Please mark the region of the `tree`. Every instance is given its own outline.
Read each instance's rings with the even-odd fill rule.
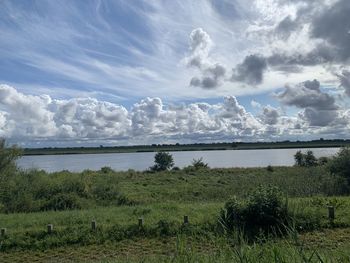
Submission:
[[[174,166],[174,163],[172,155],[166,152],[159,152],[155,154],[154,159],[155,165],[149,168],[153,171],[164,171],[169,169]]]
[[[350,149],[349,147],[345,147],[340,149],[336,156],[329,161],[329,169],[332,174],[336,174],[346,178],[350,185]]]
[[[6,144],[4,139],[0,139],[0,186],[4,180],[6,180],[7,176],[11,175],[17,168],[16,164],[16,160],[21,156],[22,151],[18,148],[15,146],[10,147],[6,147]]]
[[[295,155],[294,154],[295,164],[298,166],[304,166],[304,156],[301,151],[297,151]]]
[[[306,155],[304,155],[304,158],[305,166],[309,167],[312,166],[316,166],[317,164],[317,160],[312,151],[308,150],[310,151],[307,151]]]
[[[314,155],[312,151],[308,150],[306,154],[304,154],[300,151],[297,151],[295,155],[294,156],[295,161],[295,165],[300,166],[308,167],[315,166],[318,164],[317,159]]]

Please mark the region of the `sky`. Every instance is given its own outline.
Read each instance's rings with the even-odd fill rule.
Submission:
[[[266,141],[350,138],[350,0],[344,0],[164,0],[63,0],[59,1],[41,0],[0,0],[0,137],[25,147],[123,145],[162,143],[190,143],[236,141]]]

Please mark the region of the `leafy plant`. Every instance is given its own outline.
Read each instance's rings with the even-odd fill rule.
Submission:
[[[318,165],[318,163],[317,159],[314,155],[313,152],[309,150],[306,154],[304,154],[300,151],[297,151],[295,155],[294,154],[295,164],[297,166],[302,166],[309,167]]]
[[[267,172],[268,171],[271,172],[275,171],[274,170],[273,166],[269,165],[266,167]]]
[[[309,167],[312,166],[316,166],[317,164],[317,159],[314,155],[312,151],[308,150],[310,151],[307,151],[306,155],[304,155],[305,162],[305,166]]]
[[[46,204],[41,207],[41,210],[56,210],[54,211],[61,210],[81,209],[82,205],[81,202],[76,194],[72,193],[61,193],[51,197],[47,202]]]
[[[201,169],[205,169],[209,168],[208,164],[203,162],[203,158],[202,157],[198,159],[193,159],[192,164],[193,167],[197,170]]]
[[[255,236],[261,232],[269,232],[278,230],[287,223],[288,216],[288,212],[286,200],[284,199],[281,191],[276,187],[259,187],[248,195],[248,199],[242,199],[234,198],[226,202],[224,209],[222,209],[220,213],[219,222],[224,226],[226,230],[231,231],[235,229],[242,230],[250,236]]]
[[[15,146],[10,147],[6,147],[6,143],[4,139],[0,139],[0,185],[3,185],[8,178],[10,176],[17,170],[16,161],[21,155],[23,151]]]
[[[168,170],[175,165],[174,164],[173,158],[171,154],[166,152],[159,152],[155,154],[154,159],[155,165],[149,168],[153,171],[163,171]]]
[[[350,184],[350,149],[349,147],[345,147],[340,149],[340,150],[337,154],[329,163],[329,171],[333,174],[335,174],[343,177],[347,179],[349,184]]]
[[[114,170],[110,167],[106,166],[102,167],[101,168],[101,172],[104,173],[112,173],[113,171]]]

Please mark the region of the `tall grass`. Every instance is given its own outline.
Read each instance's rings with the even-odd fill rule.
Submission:
[[[341,195],[349,193],[349,186],[345,178],[329,174],[323,166],[309,168],[301,167],[275,167],[269,170],[262,168],[232,169],[185,169],[177,171],[167,171],[155,173],[137,172],[131,170],[127,172],[115,172],[105,167],[99,171],[85,171],[81,173],[73,173],[66,171],[50,174],[43,171],[23,171],[11,174],[0,186],[0,212],[10,213],[15,212],[32,212],[52,210],[82,209],[93,208],[99,206],[146,204],[168,201],[187,202],[224,202],[232,196],[244,196],[260,185],[270,185],[277,186],[290,197],[324,196]]]

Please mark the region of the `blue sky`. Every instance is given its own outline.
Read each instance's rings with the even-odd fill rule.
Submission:
[[[26,146],[92,144],[128,144],[162,142],[194,142],[201,141],[305,139],[323,137],[346,137],[350,119],[349,106],[350,87],[349,60],[350,55],[349,40],[350,21],[346,13],[350,8],[347,0],[307,1],[262,0],[246,1],[241,0],[165,1],[109,1],[105,0],[73,1],[5,1],[0,1],[0,135],[10,140]]]

